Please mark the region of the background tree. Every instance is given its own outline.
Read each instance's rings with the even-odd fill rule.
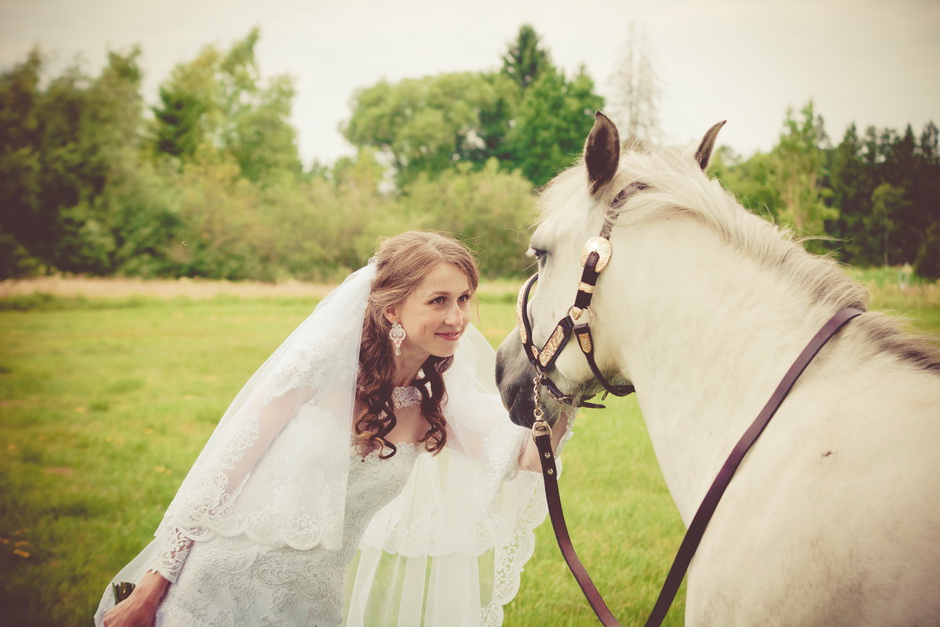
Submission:
[[[473,170],[480,170],[489,159],[495,156],[504,170],[520,169],[534,185],[541,185],[560,169],[570,165],[580,151],[593,122],[593,113],[603,106],[603,99],[595,93],[593,81],[583,68],[570,80],[551,64],[548,53],[539,46],[539,38],[531,27],[523,26],[503,58],[503,68],[499,74],[474,73],[446,74],[418,79],[407,79],[393,85],[383,81],[357,93],[352,116],[342,129],[346,138],[357,147],[374,149],[389,161],[396,173],[399,188],[405,188],[421,174],[433,177],[464,162],[470,162]]]
[[[511,43],[508,50],[502,57],[502,73],[508,76],[522,92],[531,85],[541,76],[543,72],[552,68],[549,52],[540,45],[540,38],[530,25],[524,25],[520,27],[515,41]]]
[[[560,70],[552,68],[547,70],[526,90],[518,107],[514,125],[507,139],[507,151],[509,156],[504,165],[507,169],[519,169],[535,186],[542,186],[559,171],[571,165],[582,151],[584,141],[593,125],[595,112],[603,108],[604,99],[595,92],[593,81],[582,67],[570,81]]]
[[[40,248],[44,243],[40,234],[44,221],[40,202],[41,178],[41,133],[42,116],[39,110],[40,91],[39,87],[42,58],[38,49],[33,49],[26,60],[0,76],[0,278],[20,276],[34,272],[39,264]]]
[[[885,182],[876,187],[872,194],[872,216],[871,225],[872,235],[881,240],[883,254],[881,262],[885,266],[889,265],[890,255],[889,257],[891,235],[897,230],[897,223],[894,218],[903,212],[903,207],[907,204],[904,197],[904,190],[893,186],[889,183]]]
[[[940,280],[940,222],[936,222],[931,225],[926,234],[917,258],[914,265],[914,270],[918,276],[934,281]]]
[[[202,118],[207,113],[205,104],[198,94],[187,91],[178,85],[167,83],[159,88],[160,105],[153,109],[155,121],[153,130],[155,151],[185,160],[192,159],[203,138],[204,131],[201,127]]]
[[[291,79],[285,76],[275,76],[264,86],[255,59],[255,47],[261,34],[254,28],[244,39],[236,42],[224,54],[212,46],[205,47],[195,60],[175,66],[169,79],[159,89],[160,102],[153,110],[153,145],[157,153],[179,158],[184,163],[200,158],[217,159],[216,152],[238,164],[242,177],[261,184],[282,176],[297,177],[302,171],[296,140],[296,132],[289,120],[294,91]]]
[[[662,92],[658,77],[654,69],[653,56],[646,37],[646,29],[631,21],[628,26],[628,36],[618,64],[609,79],[609,95],[606,112],[617,125],[623,145],[635,144],[649,146],[658,144],[661,136],[658,113]]]
[[[823,185],[825,178],[825,153],[827,141],[822,118],[816,114],[811,100],[801,111],[802,119],[795,119],[792,109],[788,109],[784,125],[785,129],[777,146],[773,149],[775,185],[781,194],[782,205],[777,213],[778,219],[794,228],[798,234],[811,236],[824,235],[825,220],[834,220],[838,215],[838,208],[827,206],[824,200],[829,192]]]
[[[422,175],[408,187],[401,201],[404,222],[417,228],[452,231],[472,249],[479,259],[482,274],[489,277],[521,276],[531,261],[519,253],[526,249],[528,227],[532,220],[534,203],[531,183],[517,172],[501,172],[495,159],[491,159],[482,170],[473,171],[468,164],[461,164],[433,179]]]
[[[777,214],[783,202],[782,197],[775,183],[776,161],[770,154],[758,153],[745,160],[725,146],[721,146],[716,152],[713,162],[709,169],[709,173],[719,179],[726,188],[733,190],[737,199],[744,207],[757,214],[772,220],[777,220]]]
[[[922,132],[916,154],[915,169],[910,192],[911,211],[908,215],[916,215],[920,225],[927,225],[920,228],[923,234],[914,264],[915,269],[920,276],[935,280],[940,279],[940,149],[938,149],[938,128],[933,122],[929,122]]]
[[[494,132],[493,125],[499,125],[506,108],[509,84],[503,79],[475,72],[433,75],[420,79],[407,79],[394,84],[382,81],[357,93],[351,118],[341,129],[345,137],[356,147],[373,149],[390,161],[396,172],[399,185],[405,186],[422,174],[434,176],[452,167],[463,158],[484,158],[489,151],[499,151],[498,142],[491,146]]]
[[[869,264],[878,263],[878,243],[872,240],[874,234],[871,199],[874,188],[873,167],[864,160],[864,144],[857,134],[856,126],[852,124],[847,129],[840,143],[829,153],[828,160],[829,181],[832,191],[829,200],[832,206],[839,208],[839,216],[826,222],[827,231],[834,239],[826,244],[849,263]]]
[[[0,90],[4,105],[0,132],[6,136],[0,168],[4,173],[2,226],[4,247],[14,252],[2,255],[12,264],[43,265],[74,272],[109,273],[115,271],[123,221],[110,204],[98,202],[135,158],[140,138],[142,103],[139,94],[141,75],[137,62],[140,52],[137,48],[126,54],[111,52],[99,77],[90,78],[77,66],[69,67],[62,75],[51,80],[44,91],[38,88],[42,62],[39,51],[32,52],[26,62],[4,76]],[[14,267],[6,268],[11,275],[19,271]]]

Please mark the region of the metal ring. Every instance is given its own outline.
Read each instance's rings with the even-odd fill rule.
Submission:
[[[581,324],[580,320],[582,315],[586,312],[588,315],[588,323],[592,322],[594,315],[592,309],[588,307],[582,309],[575,306],[569,308],[567,315],[574,321],[578,321],[580,325]]]

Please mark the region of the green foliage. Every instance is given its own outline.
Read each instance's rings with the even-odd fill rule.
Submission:
[[[937,151],[937,126],[928,122],[918,144],[910,127],[900,136],[888,129],[880,131],[871,126],[867,129],[864,138],[858,137],[854,126],[850,127],[842,141],[830,157],[831,185],[833,189],[833,202],[842,208],[839,219],[827,225],[846,261],[856,264],[915,264],[922,255],[930,256],[929,235],[934,225],[940,223],[940,162]]]
[[[194,59],[178,64],[160,86],[159,101],[148,113],[141,102],[140,49],[109,53],[107,65],[94,77],[75,64],[54,77],[43,76],[44,56],[38,49],[0,75],[0,279],[56,272],[153,277],[198,276],[231,279],[333,279],[364,263],[381,237],[416,227],[454,231],[480,253],[487,276],[519,276],[526,264],[522,257],[532,204],[531,191],[576,160],[602,101],[584,68],[570,76],[551,64],[549,52],[531,26],[523,26],[501,57],[500,71],[444,74],[373,85],[359,92],[343,132],[360,153],[330,165],[315,163],[304,173],[298,156],[295,131],[289,122],[294,90],[289,77],[263,78],[256,62],[257,29],[225,50],[208,45]],[[792,226],[799,234],[823,238],[809,245],[834,251],[850,264],[910,264],[925,276],[934,276],[937,225],[940,221],[940,154],[937,127],[930,122],[921,133],[870,128],[860,136],[852,125],[838,146],[830,149],[819,117],[810,101],[799,113],[788,111],[777,147],[744,160],[720,148],[712,170],[747,208]]]
[[[759,153],[746,160],[737,159],[726,150],[719,150],[714,171],[726,187],[732,190],[745,207],[791,226],[802,236],[824,236],[823,240],[808,243],[816,252],[835,251],[845,262],[863,266],[912,264],[921,276],[930,277],[936,242],[930,238],[940,220],[940,160],[937,147],[938,131],[934,123],[927,123],[918,143],[910,126],[901,136],[889,129],[868,128],[860,138],[854,124],[849,126],[839,144],[833,148],[828,147],[822,121],[809,102],[797,120],[789,110],[780,142],[770,153]]]
[[[476,254],[484,275],[488,277],[521,276],[531,262],[521,254],[527,247],[529,225],[534,217],[531,213],[534,202],[530,183],[517,172],[507,173],[499,171],[496,160],[492,158],[480,172],[471,172],[467,166],[443,173],[435,180],[423,175],[406,189],[401,203],[405,210],[406,220],[415,227],[449,231],[458,234]]]
[[[889,265],[889,241],[891,233],[898,229],[894,217],[900,214],[906,202],[904,196],[904,190],[893,186],[889,183],[885,182],[876,187],[872,194],[872,222],[873,230],[879,231],[883,234],[884,250],[883,266]]]
[[[548,51],[540,46],[540,38],[530,25],[522,25],[519,30],[516,41],[512,43],[502,58],[502,73],[507,76],[522,90],[530,86],[545,72],[553,69]]]
[[[841,209],[837,220],[827,223],[827,230],[837,241],[844,259],[850,263],[870,265],[882,262],[877,253],[879,248],[876,236],[877,231],[872,228],[872,214],[871,199],[875,181],[870,175],[870,166],[863,161],[864,147],[853,124],[846,131],[841,142],[829,155],[830,183],[833,189],[832,203]]]
[[[451,168],[460,160],[476,160],[481,164],[498,147],[511,94],[511,84],[502,76],[468,72],[407,79],[393,85],[383,81],[357,93],[351,118],[343,129],[344,136],[355,146],[374,149],[389,159],[394,167],[399,184],[402,188],[422,174],[433,176]]]
[[[537,186],[542,186],[561,170],[571,165],[582,152],[585,139],[593,126],[595,112],[603,108],[603,98],[595,93],[593,80],[587,75],[583,68],[569,81],[561,71],[552,68],[545,70],[525,92],[516,114],[515,123],[507,139],[509,156],[507,167],[520,169],[525,176]]]
[[[155,148],[158,152],[183,159],[189,159],[193,157],[202,139],[200,121],[206,112],[205,106],[197,95],[172,84],[166,84],[160,87],[159,94],[161,106],[153,109],[155,118],[154,139]]]
[[[263,87],[255,58],[254,50],[260,35],[254,28],[245,39],[236,42],[226,54],[209,45],[191,62],[178,65],[160,89],[160,104],[153,109],[152,142],[156,153],[179,158],[183,164],[202,158],[214,160],[216,151],[237,162],[242,177],[255,183],[266,183],[281,176],[297,177],[302,169],[296,144],[296,132],[289,122],[294,91],[291,79],[285,76],[275,76]]]
[[[280,265],[290,276],[309,279],[339,279],[350,271],[363,265],[373,253],[379,237],[403,229],[397,220],[398,212],[394,199],[382,193],[383,170],[370,150],[362,150],[355,160],[345,159],[335,165],[333,179],[314,178],[294,192],[290,186],[275,189],[266,197],[273,217],[278,226],[277,239],[285,256]]]
[[[825,204],[824,200],[828,191],[823,187],[826,137],[821,116],[816,116],[812,100],[801,110],[802,120],[795,119],[792,110],[788,110],[785,122],[785,132],[781,136],[778,144],[771,153],[774,158],[771,174],[771,178],[780,194],[782,203],[777,215],[780,221],[791,226],[801,236],[817,236],[825,234],[824,221],[838,217],[838,210]]]
[[[557,171],[570,165],[581,151],[584,140],[592,125],[594,112],[603,107],[603,99],[595,93],[594,83],[583,68],[570,80],[551,64],[548,53],[539,46],[539,38],[531,27],[524,26],[503,58],[503,70],[497,74],[481,73],[444,74],[390,84],[384,81],[357,93],[352,116],[343,129],[345,137],[357,147],[372,147],[390,160],[401,190],[422,174],[432,178],[465,162],[480,170],[490,158],[496,158],[505,171],[520,170],[535,186],[541,186]]]
[[[783,201],[779,190],[773,183],[774,159],[770,154],[757,154],[743,162],[723,146],[716,153],[709,171],[729,189],[733,190],[738,201],[745,207],[755,213],[776,220],[778,211]]]
[[[9,141],[0,154],[0,171],[5,181],[0,194],[3,211],[0,224],[19,259],[36,259],[17,266],[44,264],[75,272],[111,273],[116,269],[112,255],[115,245],[113,227],[115,220],[98,200],[139,144],[139,132],[142,122],[142,104],[139,94],[141,74],[136,62],[141,51],[135,49],[125,55],[109,53],[108,63],[97,78],[88,77],[75,66],[50,82],[44,91],[39,88],[42,58],[38,50],[31,53],[27,61],[3,76],[0,88],[3,110],[0,133]]]
[[[915,272],[920,276],[926,279],[936,281],[940,280],[940,221],[932,225],[928,231],[919,251],[914,267]]]
[[[514,166],[519,167],[523,174],[537,186],[543,185],[559,171],[571,165],[582,152],[584,139],[593,125],[595,111],[603,109],[603,99],[594,93],[593,80],[582,70],[570,81],[559,71],[552,69],[543,73],[525,94],[519,106],[516,122],[508,139],[509,162]]]

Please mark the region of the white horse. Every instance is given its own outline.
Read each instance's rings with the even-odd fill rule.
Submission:
[[[591,307],[596,361],[604,374],[633,384],[663,475],[683,520],[687,526],[724,460],[809,339],[841,307],[865,308],[868,294],[831,260],[809,254],[783,230],[743,209],[719,184],[705,175],[718,124],[696,150],[621,153],[616,127],[599,112],[581,162],[558,175],[540,195],[541,220],[531,239],[530,254],[538,259],[539,278],[529,306],[534,342],[540,347],[572,304],[581,274],[581,247],[611,219],[612,259],[598,280]],[[691,625],[940,625],[940,354],[930,341],[902,333],[891,318],[869,311],[849,322],[819,353],[740,466],[711,521],[687,575],[686,622]],[[532,371],[514,331],[498,351],[497,381],[514,423],[532,425]],[[599,389],[574,339],[562,351],[549,374],[565,394],[588,396]],[[634,181],[648,185],[617,209],[609,209],[612,199]],[[542,402],[550,423],[556,419],[560,406],[550,399]]]

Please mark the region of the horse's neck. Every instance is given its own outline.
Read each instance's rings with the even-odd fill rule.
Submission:
[[[615,250],[629,250],[633,261],[628,269],[622,271],[624,335],[617,344],[623,347],[622,360],[634,385],[662,471],[682,517],[687,523],[734,444],[755,417],[794,359],[829,314],[824,309],[810,310],[805,299],[771,269],[762,268],[737,253],[691,220],[678,219],[642,225],[626,242],[615,244]]]

